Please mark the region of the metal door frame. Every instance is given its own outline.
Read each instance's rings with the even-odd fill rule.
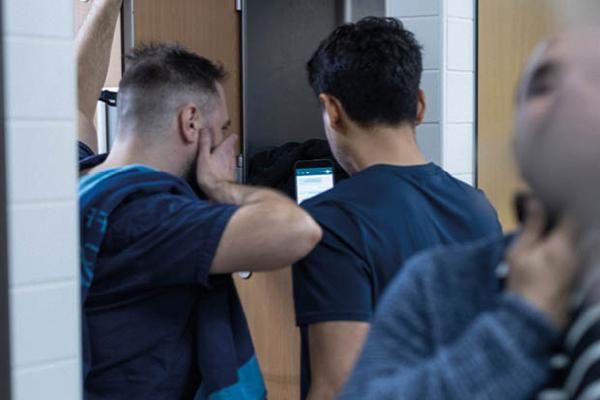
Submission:
[[[8,267],[7,225],[7,187],[6,182],[7,178],[6,159],[6,136],[5,134],[6,126],[4,106],[4,87],[3,83],[4,71],[4,61],[3,42],[0,41],[0,94],[0,120],[2,123],[0,126],[0,172],[0,205],[0,398],[5,399],[11,399],[10,343],[9,296]],[[2,7],[0,7],[0,32],[2,29]]]

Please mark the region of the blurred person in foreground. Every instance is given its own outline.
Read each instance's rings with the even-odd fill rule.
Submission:
[[[404,272],[390,286],[378,310],[367,344],[340,399],[485,399],[576,398],[579,393],[587,393],[586,400],[600,398],[595,379],[583,379],[593,376],[599,366],[600,327],[597,304],[600,299],[597,263],[598,242],[596,231],[600,217],[600,117],[600,50],[597,39],[600,29],[591,28],[557,35],[541,44],[532,57],[519,87],[515,124],[515,149],[520,171],[537,196],[528,201],[526,220],[520,233],[511,237],[440,249],[421,254],[408,262]],[[593,347],[575,349],[585,336]],[[572,302],[573,294],[579,299],[575,309]],[[566,381],[552,371],[560,369]],[[566,357],[557,356],[562,348]],[[567,332],[567,339],[564,343],[561,336]]]
[[[284,195],[271,190],[238,185],[235,181],[235,147],[237,136],[227,131],[230,124],[223,86],[226,75],[222,67],[177,45],[155,45],[138,48],[129,53],[118,97],[118,133],[109,155],[94,155],[95,137],[91,122],[96,101],[106,74],[107,61],[120,1],[96,0],[78,36],[79,105],[82,117],[79,152],[81,177],[79,184],[80,216],[84,395],[87,400],[151,399],[238,400],[264,400],[266,391],[242,308],[230,273],[243,270],[268,270],[289,265],[308,253],[320,239],[321,229],[310,216]]]

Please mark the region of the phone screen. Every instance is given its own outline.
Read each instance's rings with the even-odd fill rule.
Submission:
[[[332,188],[334,185],[334,181],[333,166],[306,167],[296,167],[296,199],[298,204],[306,200]]]

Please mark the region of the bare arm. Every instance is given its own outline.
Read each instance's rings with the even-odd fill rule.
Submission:
[[[363,322],[337,321],[335,322],[327,322],[310,325],[309,330],[310,363],[311,369],[311,384],[307,400],[333,400],[344,385],[360,353],[369,330],[369,323]]]
[[[241,185],[233,183],[235,174],[235,148],[237,137],[233,134],[212,150],[211,135],[204,132],[200,138],[197,166],[197,175],[198,183],[206,195],[215,202],[240,205],[239,209],[231,218],[220,240],[211,269],[212,274],[221,274],[244,270],[260,271],[284,267],[300,259],[310,252],[321,238],[321,229],[311,216],[284,195],[272,190]]]
[[[211,272],[216,274],[247,270],[257,271],[274,269],[284,267],[297,261],[309,253],[321,238],[321,230],[317,223],[304,211],[283,195],[271,190],[259,188],[254,188],[233,184],[221,187],[221,191],[228,192],[227,197],[240,199],[240,208],[233,216],[228,224],[220,241],[213,263]]]
[[[97,151],[97,142],[96,131],[93,123],[97,100],[106,79],[110,60],[111,47],[116,27],[116,23],[121,9],[122,0],[94,0],[89,13],[76,36],[77,62],[78,88],[79,130],[79,140],[89,146],[92,150]]]

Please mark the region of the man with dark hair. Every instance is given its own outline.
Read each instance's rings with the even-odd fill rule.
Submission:
[[[237,136],[227,132],[229,120],[222,83],[226,76],[223,68],[176,45],[154,45],[134,50],[129,54],[118,97],[118,134],[109,155],[92,156],[89,146],[80,145],[80,204],[83,355],[85,399],[127,399],[264,400],[266,392],[242,308],[230,273],[243,270],[268,270],[289,265],[308,253],[320,239],[321,231],[313,219],[286,196],[270,190],[235,184],[235,147]]]
[[[302,398],[331,399],[341,387],[353,365],[368,331],[371,318],[382,293],[405,259],[417,252],[434,246],[500,235],[501,229],[495,212],[482,193],[452,177],[435,164],[427,162],[416,143],[415,127],[422,122],[425,111],[425,94],[419,89],[422,70],[421,48],[414,36],[395,19],[369,17],[358,22],[341,26],[322,42],[308,64],[309,81],[321,103],[326,134],[335,158],[352,177],[328,192],[302,203],[323,228],[323,238],[319,245],[294,268],[294,292],[297,322],[302,335]]]

